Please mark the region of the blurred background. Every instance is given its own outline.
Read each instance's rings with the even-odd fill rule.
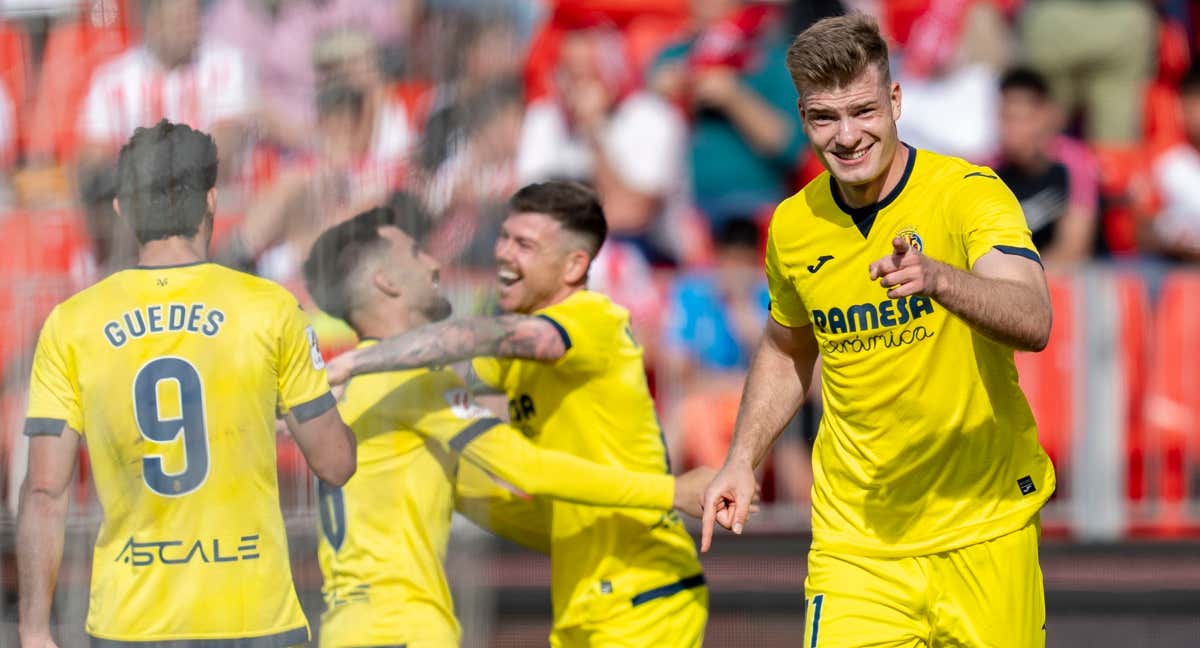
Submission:
[[[820,172],[802,134],[783,54],[794,35],[820,17],[854,9],[875,15],[892,46],[893,78],[903,86],[902,138],[911,144],[991,165],[1017,194],[1046,263],[1056,313],[1052,341],[1043,354],[1018,354],[1019,373],[1059,476],[1059,490],[1042,515],[1049,646],[1200,646],[1200,272],[1200,66],[1194,66],[1200,6],[1187,0],[830,0],[762,2],[695,0],[0,0],[0,493],[0,646],[16,646],[15,503],[26,460],[22,424],[31,354],[42,320],[58,300],[133,262],[133,240],[113,214],[115,154],[134,128],[167,117],[212,132],[221,156],[214,254],[221,262],[280,281],[309,306],[297,269],[320,230],[375,204],[415,207],[428,215],[421,227],[459,314],[492,313],[492,246],[508,195],[527,181],[568,178],[591,183],[603,199],[612,235],[593,268],[591,284],[631,310],[676,470],[724,461],[745,369],[767,314],[761,262],[764,229],[774,205]],[[712,595],[711,646],[794,646],[802,638],[810,476],[809,449],[821,411],[814,400],[792,422],[763,468],[764,508],[741,538],[722,535],[705,561]],[[448,565],[464,625],[464,646],[544,646],[549,626],[548,561],[457,522]],[[312,481],[294,443],[279,437],[280,486],[298,589],[315,629],[321,608]],[[100,513],[82,460],[55,609],[63,647],[82,645],[91,549]],[[308,306],[328,356],[354,345],[350,330]]]

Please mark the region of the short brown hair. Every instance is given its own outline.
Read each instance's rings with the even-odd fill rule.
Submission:
[[[857,78],[871,65],[875,65],[884,84],[890,82],[888,48],[874,19],[862,13],[831,17],[820,20],[797,36],[787,51],[786,64],[795,86],[802,98],[806,91],[846,87]]]
[[[559,223],[563,229],[582,237],[586,243],[588,255],[594,260],[607,236],[607,224],[599,198],[593,190],[577,182],[559,181],[551,181],[527,185],[518,190],[509,200],[510,213],[538,213],[548,216]]]

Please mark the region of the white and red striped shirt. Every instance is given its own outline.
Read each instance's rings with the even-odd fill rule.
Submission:
[[[93,77],[79,122],[80,137],[89,144],[122,145],[137,127],[152,125],[163,118],[208,131],[219,122],[244,118],[250,109],[253,95],[253,75],[239,50],[215,43],[203,43],[198,49],[193,63],[166,70],[145,46],[136,47],[100,67]]]

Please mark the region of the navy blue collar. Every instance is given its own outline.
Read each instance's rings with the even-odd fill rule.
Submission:
[[[155,270],[179,268],[187,267],[212,263],[210,260],[204,260],[179,264],[150,266],[140,265],[134,266],[134,269],[149,270]]]
[[[896,186],[881,200],[873,204],[857,208],[847,205],[841,196],[835,178],[830,174],[829,180],[831,193],[838,208],[850,216],[864,238],[868,235],[876,216],[879,212],[897,199],[906,185],[911,175],[917,154],[917,150],[908,144],[902,143],[908,149],[909,153],[902,176]]]

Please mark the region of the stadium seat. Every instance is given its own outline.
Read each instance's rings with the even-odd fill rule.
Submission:
[[[1200,272],[1180,272],[1168,276],[1163,285],[1149,346],[1150,360],[1145,408],[1144,456],[1148,482],[1151,487],[1150,520],[1140,529],[1157,535],[1172,536],[1200,533],[1200,518],[1190,511],[1190,504],[1200,493],[1200,398],[1200,305]]]
[[[1060,474],[1069,463],[1067,459],[1076,421],[1074,414],[1076,404],[1074,379],[1081,361],[1077,354],[1080,331],[1075,316],[1077,295],[1071,278],[1063,275],[1050,275],[1048,279],[1054,316],[1054,322],[1049,343],[1044,351],[1039,353],[1016,353],[1015,358],[1021,386],[1028,399],[1038,426],[1039,440]]]

